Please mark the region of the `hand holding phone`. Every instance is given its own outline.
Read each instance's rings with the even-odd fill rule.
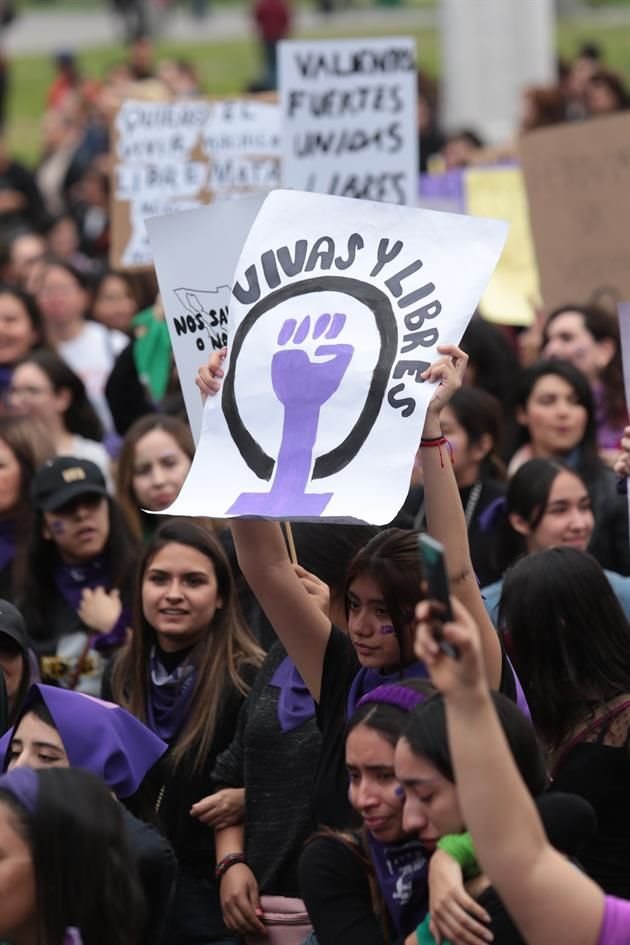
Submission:
[[[445,565],[444,547],[440,542],[421,532],[418,538],[418,546],[423,564],[424,575],[427,585],[427,598],[439,606],[432,607],[433,625],[433,635],[443,653],[457,660],[459,654],[457,648],[444,639],[442,631],[442,623],[454,620],[450,603],[448,578]]]

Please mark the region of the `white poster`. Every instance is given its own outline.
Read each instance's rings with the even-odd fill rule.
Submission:
[[[233,276],[245,239],[264,200],[264,195],[255,195],[238,200],[219,202],[211,206],[147,220],[146,225],[150,238],[162,300],[189,422],[196,443],[200,438],[202,419],[202,399],[194,380],[199,366],[207,362],[212,351],[222,348],[228,341],[228,311]]]
[[[283,145],[282,186],[320,193],[414,206],[417,202],[418,172],[417,82],[415,41],[408,37],[313,41],[284,41],[279,44],[279,84]]]
[[[280,112],[277,104],[249,99],[211,101],[201,100],[172,102],[125,102],[116,116],[114,150],[116,162],[114,170],[112,241],[112,263],[115,267],[132,268],[151,266],[153,260],[144,221],[149,217],[188,210],[222,198],[243,196],[248,193],[266,193],[280,184]]]
[[[330,518],[386,523],[396,515],[406,495],[431,389],[420,375],[436,357],[439,343],[458,343],[497,261],[506,237],[507,225],[502,222],[300,192],[274,191],[267,197],[251,229],[237,266],[230,299],[228,360],[221,394],[206,401],[202,433],[188,478],[169,514],[307,519]],[[170,245],[173,270],[183,264],[188,248],[171,231],[171,219],[161,220],[163,246]],[[207,209],[209,256],[215,244],[214,207]]]

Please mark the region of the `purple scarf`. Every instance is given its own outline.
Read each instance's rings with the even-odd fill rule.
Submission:
[[[271,680],[269,685],[280,689],[277,706],[277,713],[281,731],[285,733],[292,731],[315,716],[315,703],[293,661],[287,655],[278,666]]]
[[[99,556],[80,565],[70,565],[63,563],[58,564],[54,573],[54,581],[57,589],[71,609],[77,612],[80,607],[83,591],[89,589],[93,590],[99,587],[107,588],[111,587],[108,566],[104,556]],[[94,635],[92,644],[96,650],[107,649],[123,645],[126,639],[126,630],[131,624],[131,614],[128,608],[123,607],[120,616],[114,625],[107,633]]]
[[[416,661],[400,671],[385,675],[371,669],[361,668],[354,678],[348,695],[346,713],[346,718],[350,719],[354,712],[360,699],[369,692],[381,685],[394,684],[410,678],[429,678],[425,665],[421,661]]]
[[[14,519],[0,521],[0,570],[3,570],[12,563],[15,556],[16,546],[16,523]]]
[[[18,767],[10,772],[3,774],[0,778],[0,788],[12,794],[31,816],[36,812],[39,788],[37,775],[34,769],[26,767]]]
[[[72,767],[84,769],[100,777],[118,798],[128,798],[136,792],[147,773],[166,752],[168,746],[137,719],[124,709],[114,704],[97,699],[86,694],[47,685],[35,684],[29,689],[22,708],[20,718],[40,699],[47,706]],[[7,763],[7,752],[20,719],[0,740],[0,760],[3,770]]]
[[[428,909],[428,861],[426,853],[418,840],[409,839],[389,844],[380,843],[367,831],[367,838],[371,859],[375,872],[378,886],[398,936],[407,935],[421,923]]]
[[[177,667],[169,672],[162,664],[155,646],[151,649],[149,675],[149,693],[147,707],[147,722],[152,731],[165,741],[171,743],[179,733],[187,719],[197,679],[197,669],[187,655]]]

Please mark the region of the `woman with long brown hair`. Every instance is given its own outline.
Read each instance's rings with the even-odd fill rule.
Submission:
[[[213,835],[198,817],[201,812],[196,804],[211,792],[210,777],[217,755],[228,747],[234,735],[238,711],[264,656],[242,619],[227,558],[216,538],[204,526],[177,518],[162,525],[153,536],[142,559],[137,586],[135,629],[116,661],[111,678],[111,695],[169,744],[154,802],[159,823],[175,850],[180,867],[171,920],[163,945],[183,945],[234,941],[223,923],[216,882],[211,879],[214,867]]]
[[[48,459],[55,455],[55,447],[44,426],[32,417],[2,416],[0,420],[0,596],[13,601],[20,596],[26,578],[29,544],[34,516],[34,510],[30,495],[31,481],[36,470]]]
[[[135,421],[125,435],[118,461],[117,472],[117,497],[130,531],[139,540],[147,539],[161,522],[160,518],[146,514],[143,510],[151,512],[161,512],[173,503],[179,493],[191,464],[195,448],[189,425],[179,418],[164,414],[149,414]]]

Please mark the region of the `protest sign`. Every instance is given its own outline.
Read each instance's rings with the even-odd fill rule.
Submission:
[[[529,221],[527,199],[522,172],[519,167],[484,167],[467,169],[464,176],[466,211],[474,216],[489,217],[506,220],[510,225],[509,236],[500,260],[481,299],[480,309],[485,318],[496,323],[520,326],[530,326],[534,320],[534,314],[540,303],[538,275]]]
[[[144,222],[146,218],[194,208],[219,198],[268,191],[278,185],[280,160],[279,109],[275,103],[250,99],[208,101],[200,100],[171,102],[126,101],[117,114],[114,124],[114,151],[116,162],[114,170],[111,263],[116,268],[145,268],[153,263]]]
[[[623,368],[626,403],[630,405],[630,302],[623,302],[618,305],[618,310],[622,358]],[[630,488],[627,495],[629,520],[630,520]]]
[[[200,438],[202,419],[202,399],[194,380],[199,366],[207,362],[212,351],[222,348],[228,341],[228,313],[232,279],[244,242],[264,199],[260,194],[238,200],[217,202],[213,207],[212,229],[208,228],[203,208],[148,220],[147,225],[170,337],[189,422],[196,443]]]
[[[437,345],[459,341],[501,251],[508,226],[502,222],[298,192],[275,191],[266,198],[251,229],[237,266],[230,299],[228,360],[221,396],[209,398],[204,411],[202,434],[188,478],[169,514],[222,516],[258,515],[272,518],[365,520],[380,524],[392,520],[404,501],[432,387],[423,383],[421,374],[437,356]],[[217,233],[216,206],[203,209],[209,235]],[[187,249],[172,239],[173,267]],[[159,223],[167,234],[173,218],[151,222],[152,231]]]
[[[283,145],[282,185],[296,189],[415,206],[417,198],[418,155],[417,104],[417,77],[415,61],[415,42],[411,37],[314,41],[309,42],[285,41],[279,44],[279,84]]]
[[[630,245],[627,222],[630,217],[630,115],[625,113],[577,124],[569,124],[531,132],[521,138],[519,151],[526,182],[532,228],[544,307],[548,310],[567,303],[597,301],[614,311],[617,303],[630,297]]]

